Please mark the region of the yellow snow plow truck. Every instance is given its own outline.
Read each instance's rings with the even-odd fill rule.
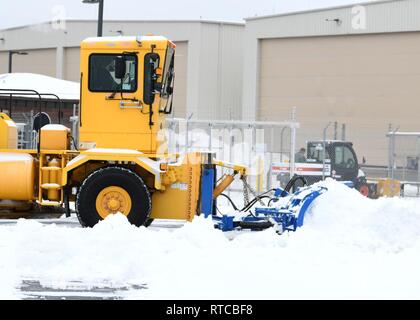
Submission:
[[[132,224],[139,226],[148,224],[153,219],[177,219],[191,221],[196,214],[213,212],[215,199],[230,185],[235,175],[246,176],[246,167],[215,161],[211,153],[199,152],[184,154],[169,154],[166,147],[167,143],[158,139],[160,130],[165,129],[165,117],[172,112],[175,44],[159,35],[138,37],[112,37],[88,38],[81,43],[79,126],[78,137],[72,137],[69,128],[59,124],[48,124],[38,129],[37,136],[37,149],[17,149],[16,124],[4,113],[0,113],[0,209],[24,212],[57,207],[70,216],[70,202],[75,202],[75,209],[80,222],[84,226],[91,227],[109,215],[119,212],[125,215]],[[216,182],[214,171],[215,166],[225,166],[230,171]],[[79,143],[72,149],[71,145],[76,139]]]

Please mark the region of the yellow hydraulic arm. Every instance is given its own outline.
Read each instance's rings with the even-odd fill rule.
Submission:
[[[235,164],[230,163],[219,160],[213,160],[213,164],[217,166],[228,168],[233,170],[233,174],[224,174],[219,181],[220,181],[215,188],[213,192],[213,197],[214,199],[218,197],[223,191],[227,189],[234,180],[234,177],[238,174],[240,174],[241,178],[245,178],[247,170],[246,166]]]

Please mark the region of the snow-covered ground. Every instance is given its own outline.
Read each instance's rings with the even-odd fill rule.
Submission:
[[[420,200],[395,198],[372,200],[363,197],[356,191],[334,181],[325,181],[329,191],[318,198],[313,205],[303,227],[294,233],[277,235],[274,230],[238,234],[232,238],[213,228],[212,222],[198,216],[192,223],[157,225],[148,229],[131,226],[122,215],[112,216],[91,229],[80,228],[72,217],[67,224],[61,218],[55,223],[21,219],[16,223],[0,224],[0,298],[27,298],[33,296],[63,295],[90,296],[130,299],[317,299],[420,299]]]

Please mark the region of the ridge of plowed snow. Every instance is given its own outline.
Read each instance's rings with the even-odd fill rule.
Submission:
[[[317,199],[306,217],[304,228],[300,231],[306,234],[305,237],[309,237],[309,232],[322,233],[316,237],[328,241],[333,239],[334,245],[354,245],[363,250],[372,251],[378,250],[393,251],[397,252],[420,244],[420,203],[416,199],[382,198],[374,200],[364,197],[354,189],[350,189],[344,185],[328,178],[326,181],[318,184],[328,187],[328,191]]]
[[[45,225],[35,221],[20,219],[15,226],[0,226],[0,257],[7,257],[0,260],[1,297],[19,297],[19,292],[13,288],[23,279],[36,279],[48,286],[64,288],[80,282],[85,286],[105,285],[118,287],[136,285],[148,288],[140,290],[129,290],[123,294],[127,298],[166,299],[229,299],[358,298],[396,298],[420,299],[420,261],[418,253],[420,249],[420,202],[416,199],[387,199],[371,200],[363,197],[354,190],[334,181],[324,181],[329,191],[317,198],[305,220],[305,225],[295,233],[287,233],[280,236],[272,229],[261,232],[243,233],[230,240],[221,232],[214,229],[212,221],[200,216],[176,230],[137,228],[129,224],[126,218],[120,214],[111,216],[91,229],[69,228],[56,225]]]

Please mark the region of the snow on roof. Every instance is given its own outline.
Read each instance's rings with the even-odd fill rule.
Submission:
[[[27,73],[9,73],[5,74],[0,74],[0,89],[21,89],[34,90],[40,93],[57,95],[61,100],[79,100],[79,83],[71,81],[68,81],[39,74]],[[55,98],[46,96],[45,99],[53,99]]]
[[[87,38],[82,41],[84,43],[93,43],[111,41],[117,42],[118,41],[122,42],[127,41],[125,42],[132,41],[136,41],[137,39],[137,37],[133,36],[109,36],[107,37],[91,37]]]
[[[43,126],[41,130],[44,131],[68,131],[69,129],[63,125],[59,124],[48,124],[44,126]]]

